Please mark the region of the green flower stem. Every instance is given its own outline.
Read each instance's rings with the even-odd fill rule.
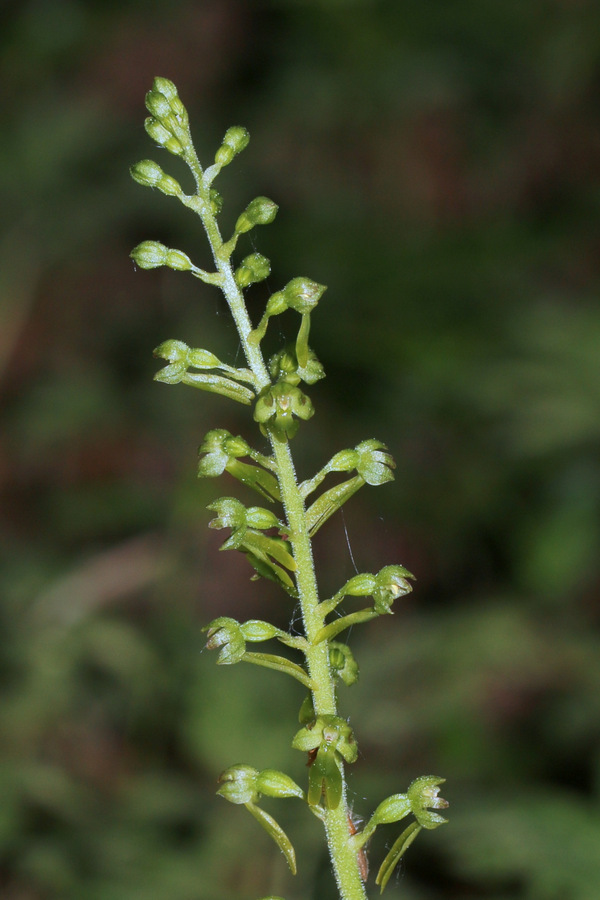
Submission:
[[[299,489],[289,445],[271,437],[271,443],[294,556],[297,565],[296,578],[306,637],[309,643],[305,654],[312,686],[313,703],[316,714],[337,715],[334,680],[330,668],[327,640],[315,644],[315,638],[324,625],[323,613],[319,608],[319,600],[310,539],[308,531],[304,501]],[[211,211],[208,188],[204,183],[202,170],[196,156],[188,159],[196,180],[198,191],[197,196],[186,198],[185,203],[199,214],[209,241],[216,266],[223,279],[221,286],[236,325],[248,365],[254,374],[258,391],[271,383],[260,346],[248,339],[252,328],[242,293],[235,280],[230,257],[232,248],[224,244],[215,218]],[[346,786],[342,764],[342,801],[336,809],[322,811],[331,858],[338,887],[342,900],[367,900],[360,874],[356,854],[349,840]]]
[[[316,635],[315,640],[319,642],[324,641],[329,641],[348,628],[353,625],[363,623],[375,618],[379,615],[375,610],[367,608],[348,615],[338,619],[321,629]]]
[[[306,687],[312,689],[312,681],[305,671],[299,666],[289,660],[273,654],[245,652],[242,658],[243,661],[251,663],[278,671],[292,676]]]

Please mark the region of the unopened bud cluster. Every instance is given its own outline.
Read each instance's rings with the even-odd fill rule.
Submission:
[[[130,256],[139,267],[143,269],[151,269],[163,266],[179,271],[190,271],[193,267],[191,261],[187,255],[180,251],[175,249],[171,249],[156,241],[143,241],[131,252]]]

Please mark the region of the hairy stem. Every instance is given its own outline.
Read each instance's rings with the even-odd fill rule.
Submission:
[[[319,715],[337,715],[334,679],[330,670],[328,641],[314,642],[315,637],[324,624],[323,615],[319,608],[319,599],[310,538],[306,520],[304,501],[299,489],[289,443],[270,437],[293,553],[297,566],[296,579],[305,632],[309,645],[305,653],[310,677],[314,686],[312,692],[315,712]],[[222,288],[236,325],[248,365],[254,374],[258,388],[262,389],[271,383],[260,347],[247,339],[252,328],[241,290],[235,282],[233,269],[228,252],[224,252],[224,244],[216,221],[210,210],[207,193],[199,173],[196,210],[201,218],[210,243],[216,266],[223,279]],[[356,854],[349,841],[346,783],[342,767],[343,791],[341,804],[335,809],[325,810],[323,817],[332,864],[342,900],[366,900],[366,893],[360,875]]]

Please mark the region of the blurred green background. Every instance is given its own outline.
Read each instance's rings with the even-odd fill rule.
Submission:
[[[188,107],[200,157],[209,162],[227,126],[244,123],[253,136],[248,150],[220,176],[225,233],[251,197],[264,193],[281,205],[276,224],[245,237],[241,253],[258,250],[273,259],[270,291],[301,273],[330,286],[313,319],[312,341],[330,377],[310,391],[318,412],[293,442],[299,473],[307,478],[337,450],[373,436],[387,443],[397,459],[396,482],[382,490],[366,489],[318,534],[315,553],[325,596],[353,574],[401,561],[418,576],[415,592],[390,618],[353,631],[348,640],[362,668],[361,682],[339,698],[358,735],[361,756],[349,775],[355,811],[364,818],[382,798],[425,772],[446,776],[451,824],[419,838],[388,895],[406,900],[597,900],[600,881],[600,305],[600,7],[592,0],[318,0],[4,1],[0,13],[0,219],[1,508],[0,890],[3,900],[249,900],[274,892],[292,900],[331,900],[335,895],[317,823],[296,800],[270,806],[296,843],[300,875],[289,878],[282,857],[250,816],[214,796],[216,774],[235,762],[281,767],[303,781],[306,759],[289,748],[303,691],[295,682],[252,667],[217,668],[203,647],[202,625],[218,614],[270,618],[285,627],[299,615],[270,585],[251,583],[244,559],[216,552],[223,536],[207,530],[207,502],[238,490],[232,482],[197,482],[195,451],[207,429],[221,426],[256,440],[247,410],[220,398],[153,383],[152,347],[171,336],[239,361],[237,337],[216,291],[176,272],[135,272],[127,253],[142,239],[158,239],[208,264],[206,245],[193,217],[174,201],[131,182],[127,166],[150,156],[178,176],[177,162],[153,147],[143,129],[144,95],[156,73],[174,79]],[[398,832],[391,826],[378,831],[370,850],[374,870]],[[259,316],[266,292],[249,292],[251,314]]]

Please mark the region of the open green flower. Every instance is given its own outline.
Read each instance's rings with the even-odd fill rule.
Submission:
[[[342,772],[342,760],[352,764],[357,759],[358,751],[352,728],[343,718],[332,715],[320,715],[313,721],[298,731],[293,740],[291,747],[311,753],[316,752],[309,760],[309,789],[307,798],[309,805],[316,807],[322,800],[326,809],[336,809],[341,801],[343,789]]]
[[[314,413],[314,408],[310,400],[299,388],[284,381],[280,381],[273,385],[268,386],[260,393],[255,406],[254,418],[259,424],[262,432],[266,435],[268,431],[272,432],[278,441],[285,442],[295,435],[299,426],[299,420],[308,420]]]
[[[427,829],[433,829],[447,822],[445,818],[432,810],[444,809],[449,806],[449,802],[438,796],[441,784],[445,783],[445,779],[435,776],[421,776],[413,781],[410,785],[407,792],[412,812],[421,826]]]

